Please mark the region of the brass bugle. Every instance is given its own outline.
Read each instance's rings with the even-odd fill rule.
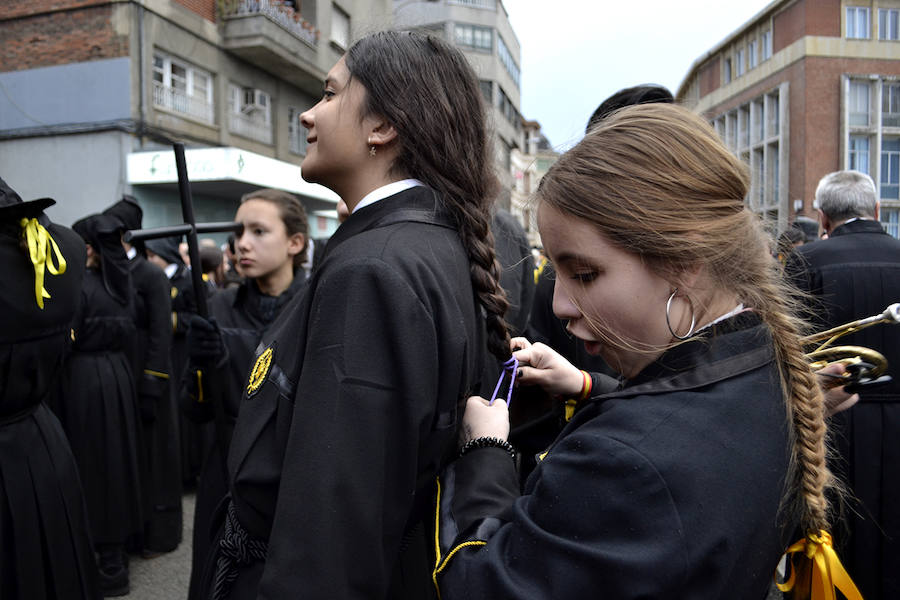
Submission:
[[[801,338],[801,342],[806,345],[825,340],[814,350],[805,354],[814,370],[818,370],[830,363],[841,362],[846,368],[859,364],[862,370],[852,370],[855,374],[869,378],[875,378],[883,374],[887,368],[887,361],[881,353],[869,348],[858,346],[831,346],[833,342],[839,338],[876,324],[900,324],[900,303],[895,303],[890,305],[880,314],[855,321],[821,332]],[[846,377],[836,385],[841,385],[854,381],[854,377]]]

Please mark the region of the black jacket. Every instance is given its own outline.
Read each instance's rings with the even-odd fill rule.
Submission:
[[[829,421],[836,452],[830,467],[848,483],[853,493],[846,511],[848,527],[834,528],[835,544],[849,573],[866,599],[900,598],[900,521],[896,507],[900,504],[900,485],[895,472],[900,461],[900,402],[900,328],[890,325],[877,325],[838,339],[833,345],[857,345],[875,349],[886,357],[892,384],[860,391],[860,403],[849,410],[834,415]],[[828,239],[801,246],[790,256],[785,268],[796,285],[814,297],[819,328],[825,329],[880,313],[890,304],[900,302],[900,242],[884,232],[879,221],[857,220],[836,227]]]
[[[455,462],[441,478],[440,543],[442,551],[439,584],[444,600],[463,598],[680,598],[764,598],[794,523],[779,511],[789,459],[788,426],[770,336],[755,316],[746,313],[719,324],[712,339],[687,342],[669,351],[618,392],[594,398],[574,415],[530,477],[523,496],[517,498],[514,465],[505,452],[495,448],[474,450]]]
[[[464,400],[476,389],[485,358],[484,324],[471,287],[468,258],[457,234],[430,188],[416,187],[382,200],[351,215],[330,239],[323,262],[314,273],[302,302],[292,303],[271,336],[264,338],[257,355],[264,358],[271,349],[270,367],[262,358],[247,383],[229,458],[233,502],[239,522],[255,538],[269,541],[266,563],[242,571],[232,597],[288,598],[300,593],[311,598],[427,598],[433,591],[426,554],[433,545],[421,524],[431,504],[434,476],[455,445]]]

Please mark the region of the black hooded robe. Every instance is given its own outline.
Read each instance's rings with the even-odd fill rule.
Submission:
[[[94,216],[72,226],[102,252],[102,269],[90,268],[86,271],[81,293],[81,303],[72,325],[72,344],[61,382],[62,396],[58,403],[61,417],[82,477],[94,544],[123,546],[128,539],[140,535],[143,530],[140,476],[138,460],[139,419],[131,370],[126,353],[126,345],[135,333],[127,265],[115,228],[97,233],[109,223],[100,224],[106,217]]]
[[[50,295],[41,310],[36,303],[34,267],[20,247],[18,233],[13,230],[0,234],[0,261],[5,284],[0,287],[0,598],[6,600],[99,599],[97,573],[84,498],[77,466],[65,434],[57,418],[44,404],[59,373],[84,272],[84,243],[71,230],[51,223],[42,215],[41,220],[67,261],[66,272],[53,276],[46,274],[44,284]]]

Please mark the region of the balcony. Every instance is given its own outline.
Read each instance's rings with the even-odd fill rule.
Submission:
[[[219,0],[219,13],[223,27],[224,46],[229,51],[256,66],[296,85],[311,94],[319,95],[328,66],[321,65],[318,47],[319,31],[313,24],[307,21],[290,6],[286,6],[279,0]]]
[[[254,115],[247,115],[240,113],[233,113],[229,115],[229,132],[266,144],[272,144],[273,139],[271,123],[259,118]]]
[[[165,86],[154,81],[152,90],[154,106],[164,108],[174,112],[183,114],[196,120],[211,124],[214,122],[214,108],[212,103],[205,100],[190,96],[183,90]]]

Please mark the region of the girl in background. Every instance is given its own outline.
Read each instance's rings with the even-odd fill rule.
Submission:
[[[216,421],[214,441],[204,461],[197,489],[193,544],[193,567],[191,577],[190,598],[198,598],[199,573],[209,548],[211,515],[227,493],[224,461],[238,412],[240,395],[253,362],[253,354],[261,338],[290,300],[305,288],[305,277],[294,277],[304,256],[308,232],[308,222],[304,207],[296,197],[281,190],[261,189],[244,194],[234,219],[244,226],[235,239],[237,257],[244,279],[239,286],[226,289],[210,297],[208,303],[210,321],[193,315],[187,337],[191,362],[182,395],[182,404],[188,416],[199,422]],[[216,403],[222,408],[221,415],[217,419],[214,408]],[[208,385],[211,379],[215,380],[215,386]]]

